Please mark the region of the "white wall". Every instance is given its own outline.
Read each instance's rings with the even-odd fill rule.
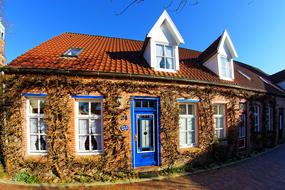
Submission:
[[[204,63],[203,65],[212,71],[219,76],[219,72],[218,61],[218,57],[217,55],[219,54],[217,54],[213,56]]]
[[[175,66],[175,70],[179,70],[179,54],[178,47],[175,40],[174,35],[172,31],[170,31],[168,24],[165,22],[163,22],[163,23],[153,34],[148,43],[144,52],[144,57],[151,67],[156,69],[156,70],[160,70],[156,68],[156,44],[162,44],[174,46]]]

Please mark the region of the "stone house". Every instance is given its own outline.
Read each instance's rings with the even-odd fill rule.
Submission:
[[[190,163],[205,164],[220,143],[224,147],[222,156],[231,157],[272,146],[284,140],[284,124],[285,92],[270,81],[269,75],[252,66],[233,60],[238,56],[227,30],[202,52],[178,47],[185,41],[168,14],[165,10],[143,41],[73,33],[64,33],[45,42],[18,57],[2,69],[5,73],[0,80],[4,83],[3,103],[1,114],[1,124],[3,150],[7,171],[13,176],[23,168],[48,181],[58,178],[66,180],[79,180],[82,175],[91,180],[101,180],[109,177],[120,178],[130,176],[135,171],[147,168],[153,170],[167,169]]]

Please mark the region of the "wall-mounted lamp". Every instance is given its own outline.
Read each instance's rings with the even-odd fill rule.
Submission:
[[[116,102],[120,107],[122,104],[123,98],[121,96],[117,96],[119,97],[116,97]]]

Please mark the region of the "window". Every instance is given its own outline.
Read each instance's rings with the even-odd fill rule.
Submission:
[[[249,80],[251,80],[251,77],[250,77],[246,74],[243,72],[239,70],[237,71],[245,78]]]
[[[76,102],[77,110],[76,108],[76,113],[77,135],[77,152],[80,153],[99,153],[103,151],[103,142],[102,115],[102,102],[99,100],[85,100],[83,99]]]
[[[196,113],[195,104],[180,104],[179,107],[179,120],[180,136],[179,134],[180,140],[180,146],[183,147],[188,147],[195,146],[197,143],[197,137],[196,139],[197,134],[197,130]]]
[[[231,59],[224,56],[221,56],[220,59],[221,60],[220,63],[220,72],[221,72],[220,74],[222,78],[225,78],[232,79],[232,63]]]
[[[225,118],[225,104],[215,104],[214,107],[214,120],[215,136],[218,138],[225,138],[225,123],[226,125]]]
[[[138,108],[149,108],[151,109],[156,108],[156,104],[155,100],[135,100],[135,107]]]
[[[64,56],[69,57],[76,57],[81,53],[82,49],[83,48],[71,48],[65,52],[64,55]]]
[[[283,108],[279,108],[279,123],[278,121],[279,125],[279,130],[282,130],[283,128],[283,111],[284,113]]]
[[[174,70],[175,69],[174,64],[175,64],[174,55],[174,48],[173,46],[161,45],[156,45],[157,64],[157,68],[162,69],[170,70]]]
[[[27,123],[28,131],[27,129],[28,141],[28,147],[29,153],[47,153],[47,127],[45,123],[44,122],[44,110],[45,98],[31,97],[27,99]]]
[[[244,138],[246,135],[246,103],[240,103],[239,114],[239,138]]]
[[[262,77],[260,76],[258,77],[264,82],[268,84],[270,84],[270,82]]]
[[[266,122],[267,130],[270,131],[272,130],[272,126],[273,122],[272,124],[273,109],[271,105],[267,105],[266,108],[266,116],[267,124]]]
[[[253,106],[253,119],[254,131],[256,132],[260,132],[260,122],[259,118],[260,114],[260,107],[258,105],[254,105],[256,106]]]

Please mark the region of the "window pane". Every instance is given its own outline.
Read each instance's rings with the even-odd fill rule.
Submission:
[[[46,133],[47,129],[47,127],[45,123],[44,124],[44,119],[42,118],[40,118],[39,123],[39,127],[40,133]]]
[[[165,64],[164,59],[163,57],[157,57],[157,63],[159,68],[163,68],[164,69],[165,68]]]
[[[194,115],[194,105],[190,104],[188,104],[188,115]]]
[[[194,117],[192,118],[188,118],[188,130],[190,130],[194,131],[195,129],[195,118]]]
[[[31,135],[30,138],[30,150],[39,150],[39,145],[38,136],[36,135]]]
[[[97,120],[91,120],[91,134],[101,134],[101,120],[99,119],[95,119]]]
[[[174,69],[173,64],[173,58],[166,58],[166,69]]]
[[[166,55],[165,56],[169,57],[173,57],[173,47],[171,46],[165,46]]]
[[[188,144],[194,144],[195,142],[195,132],[194,131],[192,132],[189,131],[188,134]]]
[[[225,127],[224,124],[225,124],[224,121],[225,123],[224,117],[221,117],[220,120],[220,124],[219,128],[224,128]]]
[[[156,48],[157,56],[163,56],[164,55],[163,50],[163,46],[161,45],[156,45]]]
[[[94,115],[101,115],[101,103],[97,102],[91,102],[91,114]]]
[[[185,132],[180,132],[180,144],[182,145],[186,145],[187,143],[186,139],[187,139],[186,135],[187,137],[187,133]]]
[[[219,113],[220,115],[224,115],[225,113],[225,106],[223,105],[219,105]]]
[[[38,131],[38,119],[33,118],[31,119],[30,120],[30,133],[37,133]]]
[[[45,135],[41,135],[40,138],[40,142],[39,140],[40,144],[40,150],[47,150],[47,139]]]
[[[180,123],[179,121],[180,126],[180,130],[187,130],[187,126],[186,125],[187,119],[184,117],[180,117]]]
[[[94,149],[93,150],[98,150],[102,150],[102,136],[101,135],[99,136],[94,136],[96,140],[97,144],[97,145],[96,149],[95,148],[95,146],[93,146]]]
[[[142,107],[147,108],[148,106],[148,101],[144,100],[143,102],[142,100]]]
[[[141,107],[141,101],[135,101],[135,107]]]
[[[87,102],[79,102],[79,114],[82,115],[89,115],[89,103]]]
[[[98,150],[98,142],[99,142],[97,137],[95,136],[91,136],[91,150]]]
[[[214,120],[214,125],[216,129],[219,128],[219,118],[215,117]]]
[[[79,136],[79,150],[82,151],[89,150],[90,149],[89,144],[90,146],[89,140],[89,136]]]
[[[43,100],[39,100],[40,104],[40,111],[39,109],[41,115],[42,114],[44,113],[44,109],[45,101]]]
[[[30,101],[30,113],[33,114],[38,114],[38,100],[32,99]]]
[[[79,134],[89,134],[88,119],[80,119],[79,122]]]
[[[149,107],[151,108],[155,108],[155,102],[153,101],[149,101]]]
[[[224,129],[220,129],[222,130],[218,130],[218,137],[220,138],[224,138]]]
[[[179,107],[179,114],[182,115],[186,115],[186,104],[180,104]]]

